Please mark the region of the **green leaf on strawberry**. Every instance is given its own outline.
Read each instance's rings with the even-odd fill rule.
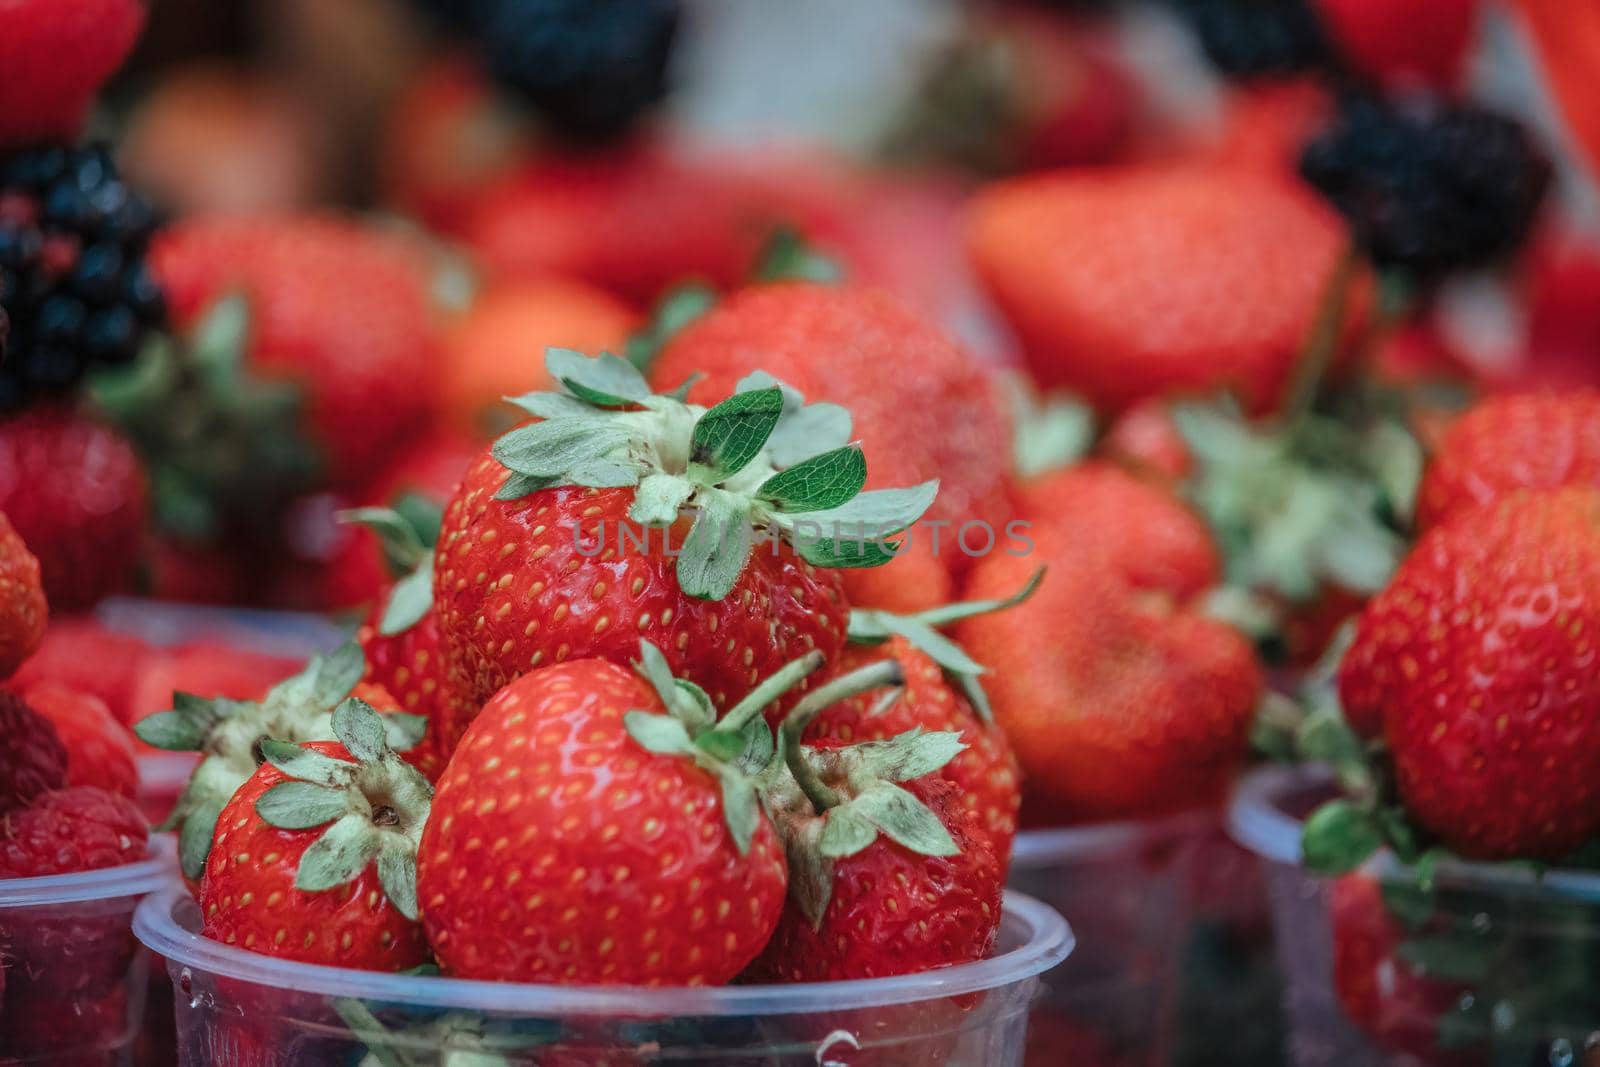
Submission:
[[[646,526],[670,526],[687,509],[697,516],[677,561],[679,585],[688,596],[715,601],[727,595],[738,578],[761,531],[792,541],[803,559],[822,567],[870,567],[891,561],[895,547],[884,540],[906,529],[926,511],[938,489],[936,481],[910,488],[862,492],[866,465],[858,450],[848,448],[849,414],[835,405],[807,404],[798,392],[766,374],[754,373],[739,381],[734,395],[708,410],[686,403],[680,394],[650,394],[630,364],[609,355],[590,360],[568,350],[552,349],[546,359],[551,375],[567,392],[530,394],[513,402],[542,420],[513,430],[494,442],[493,455],[510,473],[496,494],[497,500],[518,500],[540,490],[563,485],[635,489],[629,519]]]
[[[174,694],[174,708],[142,719],[133,730],[146,743],[171,750],[200,752],[202,757],[162,828],[178,830],[180,862],[184,875],[198,880],[204,869],[218,815],[235,792],[249,779],[275,740],[295,743],[335,739],[334,711],[350,694],[365,672],[365,660],[358,644],[350,641],[328,655],[313,657],[302,672],[276,685],[261,701],[209,700],[182,693]],[[426,723],[417,716],[393,713],[378,717],[385,745],[406,751],[421,739]]]
[[[300,745],[272,740],[260,745],[267,762],[288,777],[257,799],[256,812],[270,825],[286,830],[306,830],[327,824],[327,829],[303,850],[296,873],[295,888],[317,893],[353,882],[376,859],[379,883],[398,911],[411,921],[419,918],[415,866],[416,850],[429,814],[433,790],[422,774],[405,762],[390,748],[387,726],[375,709],[354,697],[343,702],[332,715],[333,733],[356,762],[342,760]]]

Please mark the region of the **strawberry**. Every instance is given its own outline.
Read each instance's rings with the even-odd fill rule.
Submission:
[[[481,437],[496,435],[515,423],[518,412],[504,403],[504,398],[552,386],[544,372],[542,354],[550,345],[589,352],[620,352],[636,322],[636,313],[619,299],[594,286],[571,278],[507,280],[484,291],[444,338],[441,356],[443,375],[442,408],[445,417],[458,432]]]
[[[321,554],[327,561],[320,569],[321,590],[311,598],[329,608],[348,609],[376,605],[394,581],[411,572],[420,560],[413,557],[412,537],[427,549],[436,543],[441,512],[481,449],[479,443],[466,436],[448,432],[427,435],[405,453],[370,486],[359,493],[360,508],[334,511],[332,524],[321,522],[315,540],[331,543]],[[393,513],[412,533],[403,535],[388,519]],[[380,511],[385,515],[382,529],[365,517]],[[403,544],[393,538],[403,536]]]
[[[770,758],[771,735],[761,713],[773,699],[821,664],[814,652],[779,670],[718,722],[705,691],[674,678],[661,650],[641,640],[639,674],[598,658],[573,660],[524,675],[495,695],[474,720],[441,779],[418,859],[418,886],[429,938],[445,971],[458,977],[582,984],[717,985],[737,975],[765,945],[782,910],[786,881],[784,851],[760,805],[742,753],[763,737]]]
[[[85,608],[126,585],[138,560],[145,529],[146,481],[140,462],[128,442],[111,429],[64,408],[46,407],[27,410],[0,422],[0,510],[38,558],[45,593],[53,608],[63,612]]]
[[[146,661],[156,652],[141,639],[110,629],[88,615],[52,618],[38,650],[5,685],[13,691],[22,692],[35,683],[46,681],[61,683],[74,690],[101,698],[118,721],[129,725],[139,717],[133,713],[133,698]],[[165,706],[170,697],[170,690],[158,706]],[[241,697],[249,694],[231,693],[226,695]]]
[[[986,838],[975,813],[965,807],[957,785],[931,775],[896,786],[876,785],[912,797],[929,825],[918,828],[937,845],[898,827],[881,835],[871,821],[852,844],[867,844],[823,864],[815,877],[825,888],[815,904],[798,888],[799,899],[786,908],[767,946],[745,976],[747,980],[785,982],[849,980],[916,973],[986,958],[995,945],[1000,917],[1003,865]],[[840,806],[802,821],[794,834],[817,849],[828,850],[829,825],[844,823]],[[824,763],[844,750],[833,743],[810,746],[810,757]],[[794,885],[809,885],[811,880],[796,871]],[[949,735],[923,734],[922,740]],[[791,843],[791,858],[800,850]]]
[[[1109,411],[1119,411],[1150,395],[1229,389],[1254,411],[1275,407],[1347,239],[1342,223],[1308,191],[1287,177],[1227,168],[1147,166],[1038,176],[998,183],[980,193],[971,209],[968,248],[983,283],[1023,346],[1028,365],[1042,386],[1075,390]],[[1353,337],[1366,316],[1364,286],[1345,330]]]
[[[1306,77],[1246,82],[1229,86],[1223,101],[1222,125],[1217,143],[1207,146],[1204,158],[1216,164],[1283,176],[1298,173],[1299,158],[1307,142],[1325,127],[1333,110],[1333,98],[1322,79]]]
[[[1584,800],[1593,768],[1600,765],[1600,727],[1589,713],[1595,702],[1589,632],[1600,623],[1600,489],[1574,487],[1513,495],[1490,507],[1464,512],[1428,532],[1398,569],[1390,585],[1368,604],[1341,668],[1339,695],[1352,720],[1381,716],[1401,798],[1413,819],[1463,856],[1559,859],[1600,830],[1600,813]]]
[[[1521,489],[1547,489],[1570,485],[1600,485],[1600,392],[1590,390],[1493,396],[1479,403],[1453,423],[1435,449],[1419,490],[1418,519],[1423,528],[1434,526],[1475,507],[1496,501]]]
[[[430,609],[420,620],[394,633],[386,632],[382,618],[374,618],[361,628],[357,636],[367,663],[366,682],[378,685],[390,692],[401,709],[426,720],[426,731],[417,745],[403,755],[431,781],[437,781],[476,708],[466,709],[453,679],[434,615]]]
[[[433,366],[433,326],[425,264],[404,241],[358,223],[313,215],[267,220],[194,219],[167,229],[151,247],[151,262],[178,324],[194,326],[222,295],[235,291],[245,293],[251,318],[243,365],[254,377],[296,385],[305,411],[299,432],[316,447],[334,482],[355,485],[374,475],[385,460],[427,414]]]
[[[457,234],[470,217],[479,195],[526,158],[530,149],[527,127],[511,109],[505,107],[472,63],[460,57],[445,57],[426,66],[395,101],[387,126],[380,163],[382,185],[389,200],[440,233]]]
[[[74,139],[96,93],[130,52],[145,22],[145,6],[137,0],[19,0],[6,6],[6,32],[0,40],[0,144],[21,144],[43,139]]]
[[[145,717],[171,707],[174,693],[183,692],[207,699],[224,698],[239,701],[260,701],[276,685],[297,672],[303,664],[293,659],[244,650],[222,642],[199,641],[167,649],[149,649],[141,659],[138,671],[126,696],[126,713],[121,719],[130,727]]]
[[[993,555],[978,564],[965,591],[972,598],[1000,597],[1017,588],[1041,561],[1049,564],[1049,579],[1028,603],[1004,613],[973,618],[959,624],[955,635],[975,660],[993,670],[986,678],[997,720],[1010,736],[1025,773],[1024,822],[1052,824],[1144,815],[1202,805],[1217,797],[1243,758],[1263,679],[1250,647],[1238,633],[1173,601],[1173,591],[1135,588],[1116,563],[1135,555],[1142,530],[1130,527],[1102,528],[1096,543],[1037,524],[1029,533],[1036,546],[1032,557]]]
[[[641,633],[662,645],[675,671],[704,688],[719,708],[740,699],[765,675],[807,650],[836,655],[843,639],[845,605],[833,567],[882,565],[892,559],[894,542],[878,538],[908,528],[932,501],[937,485],[859,493],[867,472],[860,448],[850,444],[844,411],[828,404],[805,405],[799,394],[765,375],[750,375],[737,394],[708,411],[666,395],[654,395],[631,365],[610,355],[594,360],[553,348],[546,359],[552,376],[569,391],[531,394],[517,402],[546,420],[510,432],[474,464],[446,512],[433,566],[435,615],[469,701],[482,701],[523,672],[571,658],[627,659]]]
[[[1387,1052],[1406,1055],[1411,1063],[1446,1065],[1465,1062],[1466,1050],[1450,1051],[1441,1044],[1440,1021],[1472,993],[1457,983],[1431,977],[1407,955],[1404,944],[1411,934],[1387,906],[1381,885],[1369,875],[1359,873],[1342,877],[1333,882],[1327,902],[1332,941],[1332,977],[1334,992],[1345,1015]]]
[[[1100,450],[1108,458],[1142,476],[1170,486],[1177,485],[1186,479],[1193,470],[1193,458],[1166,404],[1151,399],[1137,404],[1121,414],[1106,430]]]
[[[5,516],[0,512],[0,681],[11,675],[37,650],[45,632],[48,608],[41,582],[39,564]]]
[[[1163,591],[1181,599],[1189,599],[1220,582],[1221,568],[1217,549],[1202,520],[1172,494],[1105,463],[1088,462],[1022,482],[1012,490],[1019,516],[1066,539],[1096,546],[1118,577],[1136,589]]]
[[[415,871],[416,849],[429,815],[433,791],[425,779],[390,750],[384,719],[359,699],[349,699],[332,714],[334,740],[296,744],[272,740],[260,743],[266,761],[228,802],[219,815],[199,897],[206,937],[269,955],[311,963],[371,970],[401,971],[424,963],[430,955],[418,917]]]
[[[1313,4],[1335,48],[1352,68],[1392,94],[1425,89],[1450,94],[1460,89],[1477,35],[1480,0],[1314,0]]]
[[[178,215],[270,215],[288,212],[330,197],[326,160],[318,156],[316,116],[287,86],[238,66],[204,61],[164,71],[158,83],[140,99],[121,134],[118,156],[132,185],[153,194],[164,207]]]
[[[1592,73],[1600,56],[1600,13],[1588,6],[1564,3],[1559,0],[1518,0],[1516,5],[1522,24],[1526,27],[1561,116],[1577,148],[1591,169],[1600,168],[1600,106],[1592,90]]]
[[[976,832],[986,839],[1003,866],[1010,856],[1021,798],[1019,762],[1001,730],[983,721],[960,690],[949,682],[941,665],[904,636],[896,635],[880,646],[850,645],[832,668],[840,676],[889,658],[898,662],[905,682],[899,699],[886,703],[867,693],[829,708],[815,719],[804,736],[809,744],[887,741],[915,729],[955,732],[966,747],[937,773],[956,787],[955,797],[975,816]]]
[[[906,113],[891,131],[886,149],[891,156],[927,162],[955,162],[980,171],[1001,172],[1107,163],[1127,148],[1139,104],[1131,77],[1114,62],[1112,48],[1082,27],[1051,15],[1016,5],[979,10],[948,47],[934,58]]]
[[[185,877],[197,881],[203,872],[220,811],[260,766],[263,741],[324,741],[334,739],[332,712],[355,691],[366,668],[359,646],[351,641],[327,656],[313,657],[304,670],[273,687],[261,700],[208,699],[181,691],[171,692],[172,708],[141,719],[133,728],[140,739],[161,749],[201,753],[201,758],[180,799],[162,827],[179,831],[179,860]],[[422,723],[411,716],[390,714],[382,719],[398,748],[411,747],[421,734]]]
[[[465,229],[466,241],[491,273],[510,277],[571,276],[596,284],[644,305],[687,277],[722,286],[736,285],[747,275],[767,236],[779,225],[796,225],[813,234],[816,222],[836,231],[840,215],[826,193],[836,180],[808,160],[710,157],[673,150],[672,146],[646,143],[579,157],[555,156],[521,168],[483,193]]]
[[[67,782],[67,752],[53,724],[12,692],[0,691],[0,773],[0,814],[30,807],[40,795],[62,788]]]
[[[139,778],[134,759],[133,739],[123,724],[114,718],[104,702],[94,695],[80,692],[56,682],[39,682],[23,691],[22,696],[27,705],[51,722],[67,753],[67,786],[95,786],[126,797],[138,795]]]
[[[853,417],[853,432],[873,458],[874,486],[939,478],[940,496],[924,528],[915,531],[909,550],[913,556],[934,553],[949,573],[959,575],[971,561],[955,542],[963,525],[980,522],[999,532],[1008,514],[1002,485],[992,474],[996,462],[1008,452],[1009,434],[997,391],[985,369],[937,329],[889,297],[873,290],[790,282],[740,291],[675,335],[649,373],[658,387],[670,387],[696,373],[704,376],[690,389],[691,400],[726,396],[743,376],[765,368],[810,398],[844,405]],[[847,588],[856,602],[885,607],[884,587],[905,598],[907,584],[896,575],[912,565],[900,563],[876,576],[847,578]],[[895,602],[897,611],[929,607],[948,599],[949,584],[938,583],[918,602]],[[943,533],[936,552],[932,538]]]

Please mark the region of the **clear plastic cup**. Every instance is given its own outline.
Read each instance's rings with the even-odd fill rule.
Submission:
[[[1230,828],[1237,841],[1261,857],[1277,926],[1292,1060],[1298,1067],[1580,1067],[1600,1063],[1600,873],[1509,864],[1440,863],[1431,892],[1419,891],[1415,874],[1384,853],[1354,874],[1333,878],[1303,868],[1300,841],[1304,817],[1334,792],[1329,775],[1317,769],[1267,768],[1243,781],[1230,808]]]
[[[1071,957],[1044,977],[1045,994],[1034,1009],[1028,1060],[1029,1067],[1156,1067],[1170,1062],[1183,953],[1192,912],[1192,879],[1197,852],[1218,820],[1212,812],[1200,812],[1153,820],[1023,832],[1016,840],[1008,884],[1071,917],[1079,940]]]
[[[408,1063],[434,1065],[489,1044],[509,1065],[620,1065],[669,1063],[781,1067],[904,1065],[923,1067],[1021,1067],[1028,1014],[1041,974],[1068,956],[1074,941],[1065,920],[1040,902],[1008,892],[997,954],[983,961],[902,977],[847,982],[698,989],[592,988],[498,983],[365,972],[282,961],[200,937],[199,907],[181,891],[150,897],[135,917],[134,931],[149,949],[166,958],[176,991],[180,1065],[192,1067],[228,1064],[275,1067],[386,1063],[389,1051]]]
[[[141,897],[170,883],[170,858],[152,852],[152,858],[140,863],[69,875],[0,881],[0,980],[5,988],[0,999],[0,1063],[68,1067],[117,1067],[134,1062],[134,1045],[144,1013],[148,971],[143,952],[131,931],[131,919]]]

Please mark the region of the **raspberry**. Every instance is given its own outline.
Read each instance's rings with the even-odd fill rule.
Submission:
[[[0,817],[15,809],[28,807],[39,796],[66,785],[67,752],[52,724],[33,710],[19,696],[0,690]]]
[[[49,876],[105,868],[136,862],[146,858],[149,824],[133,800],[93,787],[74,787],[43,794],[31,807],[0,817],[0,879]]]

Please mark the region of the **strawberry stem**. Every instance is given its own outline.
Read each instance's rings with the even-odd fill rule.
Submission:
[[[1350,298],[1362,259],[1361,251],[1352,241],[1340,256],[1324,290],[1313,326],[1300,353],[1283,409],[1285,417],[1292,422],[1311,410],[1339,346]]]
[[[838,793],[826,784],[804,755],[802,737],[810,724],[823,710],[844,699],[878,688],[903,686],[905,680],[903,670],[897,659],[892,658],[875,663],[839,677],[818,688],[798,703],[785,719],[782,726],[785,760],[797,783],[820,815],[844,800]]]
[[[712,732],[737,734],[768,706],[821,666],[825,659],[820,652],[814,650],[789,663],[771,675],[724,715],[714,728]]]

